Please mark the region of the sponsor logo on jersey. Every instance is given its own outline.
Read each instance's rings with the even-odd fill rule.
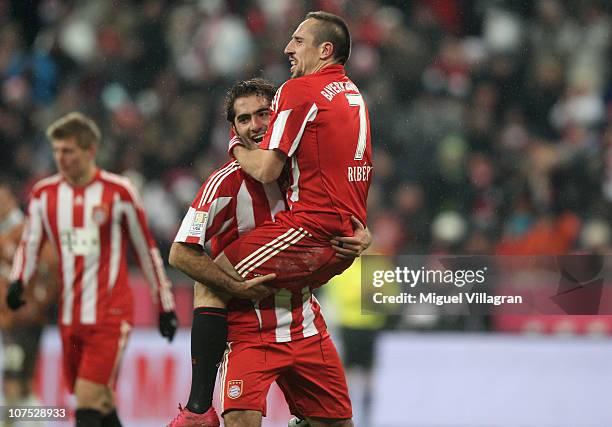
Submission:
[[[61,249],[78,256],[85,256],[99,253],[100,247],[99,229],[96,227],[91,227],[83,228],[85,227],[77,227],[61,231],[59,235],[62,248]]]
[[[236,399],[242,395],[243,384],[242,380],[228,380],[227,396],[232,399]]]

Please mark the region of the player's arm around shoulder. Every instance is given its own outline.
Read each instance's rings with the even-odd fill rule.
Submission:
[[[287,156],[279,150],[272,150],[262,149],[250,150],[243,146],[238,145],[233,148],[233,154],[238,161],[245,172],[261,183],[268,184],[278,179],[284,167]]]
[[[310,93],[312,89],[310,83],[305,79],[298,78],[285,82],[277,91],[271,105],[272,113],[270,125],[262,142],[259,149],[251,150],[239,145],[232,146],[230,154],[237,159],[244,171],[255,179],[265,184],[275,181],[281,174],[287,158],[292,156],[300,141],[304,126],[316,116],[316,106]]]

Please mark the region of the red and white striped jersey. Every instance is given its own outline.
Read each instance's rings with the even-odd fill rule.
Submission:
[[[287,195],[291,214],[282,218],[303,227],[324,241],[335,235],[352,235],[351,214],[366,224],[366,200],[372,176],[371,145],[369,115],[363,98],[355,84],[348,79],[342,65],[330,65],[315,73],[289,80],[279,88],[272,103],[272,112],[270,124],[260,148],[280,150],[290,158],[291,170],[291,180]]]
[[[214,259],[225,247],[241,235],[266,222],[273,220],[276,214],[286,210],[285,201],[278,185],[274,183],[264,185],[244,173],[236,161],[231,161],[213,173],[200,189],[183,220],[174,242],[193,243],[207,249]],[[285,342],[315,335],[326,331],[326,325],[318,302],[308,286],[296,291],[281,289],[276,294],[259,301],[232,299],[228,305],[228,341],[246,341]]]
[[[59,310],[59,322],[63,325],[116,323],[126,320],[131,322],[133,311],[133,298],[128,282],[127,247],[131,244],[144,275],[151,285],[155,300],[160,302],[160,310],[169,311],[174,309],[174,300],[171,290],[171,285],[165,273],[162,259],[148,228],[144,212],[129,182],[126,178],[98,169],[93,180],[84,187],[74,187],[59,175],[40,180],[31,191],[27,215],[27,222],[13,263],[12,280],[21,279],[26,285],[36,271],[39,253],[43,242],[49,240],[57,252],[60,263],[61,291]]]

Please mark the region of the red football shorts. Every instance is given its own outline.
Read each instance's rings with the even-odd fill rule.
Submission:
[[[281,221],[267,222],[236,240],[224,249],[224,253],[236,270],[243,278],[247,279],[266,274],[275,273],[278,277],[272,282],[272,286],[294,289],[300,289],[306,286],[316,287],[324,285],[333,277],[341,273],[351,265],[353,260],[339,258],[329,242],[323,242],[319,239],[315,239],[309,232],[300,227],[287,225]]]
[[[246,342],[230,342],[223,358],[220,373],[220,400],[223,413],[233,410],[254,410],[266,415],[266,398],[270,386],[275,379],[284,394],[292,414],[301,417],[310,417],[348,419],[352,417],[352,410],[344,372],[339,356],[329,335],[325,333],[294,341],[282,343]]]
[[[73,391],[77,377],[114,388],[119,368],[120,361],[125,347],[131,326],[126,321],[120,324],[108,325],[82,325],[60,326],[60,331],[62,342],[62,347],[64,379],[71,393]]]

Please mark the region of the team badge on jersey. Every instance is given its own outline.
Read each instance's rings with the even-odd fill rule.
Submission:
[[[107,205],[101,205],[93,207],[92,212],[92,216],[93,222],[99,226],[102,225],[107,222],[107,221],[109,217],[109,209]]]
[[[205,229],[208,216],[207,212],[200,211],[196,211],[193,222],[190,228],[189,232],[189,236],[194,237],[200,237]]]
[[[242,395],[243,384],[243,380],[229,380],[228,383],[227,392],[227,396],[232,399],[236,399]]]

